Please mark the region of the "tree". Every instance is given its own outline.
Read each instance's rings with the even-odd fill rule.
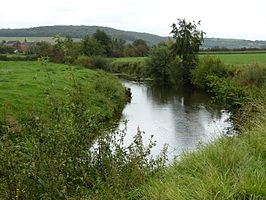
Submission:
[[[99,29],[98,28],[94,34],[93,33],[93,38],[94,38],[102,45],[106,55],[109,56],[111,55],[111,51],[112,43],[111,38],[107,35],[105,31]]]
[[[147,46],[147,43],[142,39],[137,39],[133,41],[132,45],[135,47],[140,46],[140,45]]]
[[[103,55],[105,51],[102,45],[93,37],[85,36],[81,41],[81,52],[85,55],[90,56]]]
[[[124,52],[126,41],[122,39],[113,38],[112,41],[112,56],[115,57],[120,57],[124,56]]]
[[[170,82],[171,66],[175,58],[171,51],[167,46],[163,45],[159,45],[151,49],[148,61],[147,60],[147,64],[151,77],[155,80],[161,84],[169,84]]]
[[[136,56],[147,56],[150,49],[147,44],[146,41],[145,41],[141,39],[138,39],[134,41],[132,45],[133,45],[134,51]]]
[[[205,33],[196,27],[200,25],[200,21],[199,20],[196,24],[195,21],[191,22],[186,22],[185,18],[184,20],[178,19],[178,23],[177,24],[173,23],[172,28],[171,34],[173,34],[173,38],[175,39],[175,43],[173,45],[173,49],[172,47],[173,52],[181,58],[182,63],[180,72],[182,73],[182,76],[185,83],[190,83],[191,79],[191,71],[194,69],[198,62],[198,57],[197,55],[199,51],[201,45],[203,41],[203,38]]]

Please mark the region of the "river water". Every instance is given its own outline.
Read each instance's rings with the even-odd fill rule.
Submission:
[[[136,133],[138,128],[146,133],[143,136],[144,144],[147,144],[152,134],[157,144],[153,149],[151,153],[155,156],[158,155],[165,144],[168,144],[168,156],[169,160],[176,158],[184,152],[193,151],[198,147],[214,140],[220,136],[226,134],[228,130],[232,128],[232,123],[228,120],[229,116],[229,113],[210,103],[211,97],[208,93],[189,89],[190,88],[177,89],[173,89],[165,87],[153,86],[143,83],[121,80],[122,84],[126,87],[131,88],[132,94],[132,99],[131,103],[127,104],[122,114],[122,119],[118,128],[123,129],[125,125],[124,120],[128,120],[127,127],[127,133],[125,139],[125,144],[129,144]]]

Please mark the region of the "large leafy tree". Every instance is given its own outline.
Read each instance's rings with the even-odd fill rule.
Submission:
[[[173,45],[173,50],[174,54],[179,56],[181,59],[182,65],[178,65],[182,68],[180,71],[182,74],[183,81],[188,84],[191,80],[191,71],[194,69],[198,62],[198,56],[197,56],[201,45],[203,41],[205,33],[201,30],[198,29],[198,26],[200,26],[200,20],[196,23],[195,21],[191,22],[188,22],[184,19],[178,19],[178,23],[177,24],[173,23],[172,28],[171,34],[173,34],[173,38],[175,39],[175,43]]]
[[[101,44],[93,37],[91,37],[87,35],[83,39],[82,37],[81,44],[81,52],[85,55],[89,56],[104,55],[105,51],[105,50]]]
[[[93,33],[93,38],[95,38],[102,46],[105,51],[105,54],[108,56],[112,55],[111,54],[112,41],[110,37],[107,35],[105,31],[99,29],[98,28],[94,34]]]

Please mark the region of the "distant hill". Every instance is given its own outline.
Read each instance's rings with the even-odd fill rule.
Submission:
[[[91,35],[96,32],[97,28],[103,30],[109,35],[113,38],[118,38],[123,39],[129,42],[132,42],[137,39],[143,39],[148,42],[149,45],[153,45],[165,40],[165,38],[153,34],[128,31],[119,30],[107,27],[95,26],[42,26],[44,27],[39,27],[20,29],[0,29],[0,37],[52,37],[58,34],[63,37],[65,36],[69,36],[73,38],[81,38],[85,36],[86,35]]]
[[[266,41],[261,41],[257,40],[255,41],[239,39],[231,39],[213,38],[206,38],[204,41],[204,45],[203,43],[202,48],[215,48],[215,47],[232,49],[249,48],[261,48],[265,49],[266,47]]]
[[[62,37],[67,36],[74,38],[81,38],[87,35],[92,35],[98,28],[103,30],[109,35],[113,38],[118,38],[123,39],[129,42],[132,42],[137,39],[143,39],[148,42],[149,45],[154,45],[166,40],[168,38],[152,34],[129,31],[119,30],[113,28],[97,26],[73,26],[46,26],[30,28],[18,29],[0,29],[0,37],[52,37],[57,34],[61,35]],[[266,41],[255,41],[235,39],[210,38],[209,38],[206,38],[201,48],[212,48],[216,47],[232,49],[237,48],[266,48]]]

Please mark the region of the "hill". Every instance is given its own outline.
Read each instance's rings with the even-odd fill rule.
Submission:
[[[153,34],[145,33],[141,33],[137,32],[129,31],[118,30],[113,28],[97,26],[42,26],[44,27],[39,27],[20,29],[0,29],[0,37],[52,37],[57,34],[61,36],[69,36],[73,38],[81,38],[85,36],[86,35],[91,35],[96,32],[97,28],[103,30],[109,35],[113,38],[118,38],[123,39],[129,42],[132,42],[137,39],[143,39],[148,42],[149,45],[157,44],[158,43],[165,40],[165,38]]]
[[[87,35],[92,35],[98,28],[103,30],[109,35],[113,38],[118,38],[126,40],[128,42],[132,42],[137,39],[143,39],[148,42],[149,45],[153,45],[163,41],[167,39],[167,37],[163,37],[153,34],[136,32],[132,31],[128,31],[120,30],[112,28],[99,26],[71,26],[73,25],[66,26],[62,26],[46,26],[29,28],[17,29],[0,29],[0,37],[12,37],[36,37],[34,38],[41,37],[52,37],[57,34],[64,36],[70,36],[73,38],[81,38]],[[266,41],[260,41],[256,40],[256,41],[237,39],[208,38],[206,38],[201,48],[212,48],[216,47],[232,49],[239,48],[266,48]]]

